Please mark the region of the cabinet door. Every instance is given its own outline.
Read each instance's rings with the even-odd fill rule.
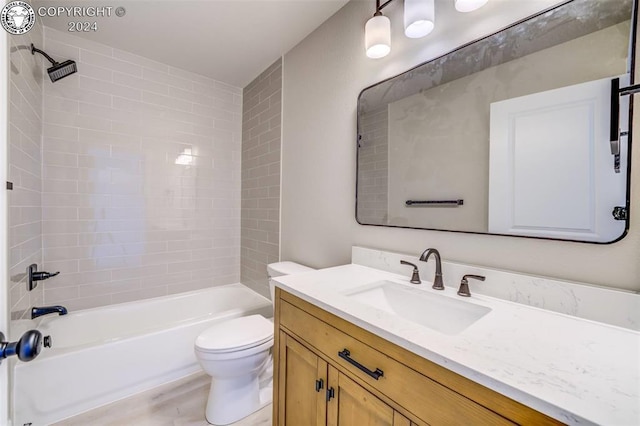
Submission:
[[[278,426],[324,426],[326,422],[326,397],[327,363],[294,339],[280,331],[279,389]]]
[[[327,426],[396,426],[409,425],[401,422],[406,419],[398,414],[394,424],[394,410],[386,404],[333,367],[329,365],[329,392],[333,391],[333,397],[329,399],[327,410]]]

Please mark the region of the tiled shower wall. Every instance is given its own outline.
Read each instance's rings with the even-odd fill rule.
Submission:
[[[20,36],[10,36],[10,82],[9,123],[9,181],[14,183],[13,191],[8,191],[9,213],[9,238],[10,310],[12,319],[25,318],[30,307],[43,303],[43,288],[41,284],[34,291],[26,292],[26,267],[32,263],[42,264],[42,218],[41,195],[42,179],[41,170],[42,108],[42,74],[45,70],[42,56],[30,54],[30,43],[42,48],[43,32],[42,26],[38,23],[27,34]]]
[[[64,304],[74,310],[164,295],[239,281],[240,259],[240,178],[242,91],[238,88],[58,31],[45,28],[45,49],[54,58],[74,58],[78,65],[78,73],[54,83],[44,81],[44,110],[42,222],[44,267],[50,271],[62,271],[59,276],[43,282],[45,304]]]
[[[279,258],[279,224],[280,178],[281,128],[282,84],[282,62],[280,58],[247,86],[243,92],[242,155],[242,199],[241,282],[258,292],[268,297],[269,291],[266,267],[268,263],[277,262]]]

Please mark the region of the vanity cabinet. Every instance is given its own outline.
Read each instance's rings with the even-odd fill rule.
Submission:
[[[280,377],[279,400],[285,402],[278,405],[280,421],[276,424],[320,426],[410,426],[411,422],[391,407],[363,388],[285,332],[280,331],[278,364]]]
[[[333,391],[333,397],[328,402],[327,425],[332,426],[411,426],[411,422],[400,413],[357,384],[346,375],[332,366],[329,366],[329,378],[328,389]]]
[[[280,411],[278,418],[287,419],[285,424],[298,425],[321,426],[326,425],[326,389],[328,364],[320,357],[285,333],[280,330],[279,335],[279,348],[277,361],[281,378],[274,374],[274,379],[283,383],[278,389],[278,398],[281,402],[278,407]]]
[[[276,292],[274,324],[276,328],[274,351],[274,425],[285,426],[316,425],[345,426],[376,426],[380,425],[399,426],[454,424],[493,425],[531,424],[542,425],[561,424],[553,419],[414,354],[278,288]]]

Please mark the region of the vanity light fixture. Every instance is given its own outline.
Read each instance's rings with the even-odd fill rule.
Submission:
[[[391,51],[391,26],[389,18],[383,15],[381,10],[394,0],[388,0],[381,4],[380,0],[376,0],[376,10],[372,18],[367,21],[365,25],[365,46],[367,57],[376,59],[384,57]],[[404,0],[404,21],[405,35],[410,38],[420,38],[426,36],[434,29],[435,23],[435,0]],[[469,12],[477,9],[486,4],[489,0],[454,0],[455,9],[461,12]]]
[[[454,0],[454,5],[457,11],[462,12],[470,12],[478,9],[486,4],[489,0]]]
[[[394,0],[389,0],[381,6],[380,4],[380,0],[376,0],[376,11],[373,17],[366,22],[365,29],[365,41],[366,53],[369,58],[381,58],[387,55],[390,51],[390,19],[382,14],[381,9]]]
[[[435,21],[435,0],[405,0],[404,5],[404,21],[405,35],[410,38],[420,38],[426,36],[433,30]]]

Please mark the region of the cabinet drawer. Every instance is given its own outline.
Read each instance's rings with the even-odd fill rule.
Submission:
[[[283,300],[280,300],[280,325],[307,342],[326,357],[332,363],[384,395],[425,422],[433,425],[442,424],[505,425],[514,424],[503,417],[421,374],[388,356],[337,329]]]

